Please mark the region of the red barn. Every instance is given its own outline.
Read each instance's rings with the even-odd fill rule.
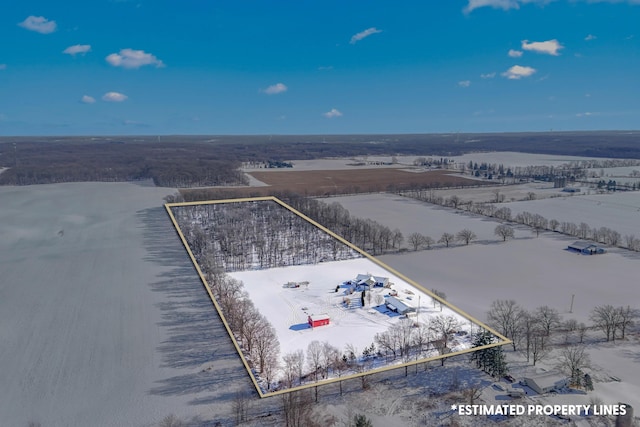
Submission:
[[[330,323],[330,319],[328,315],[326,314],[323,314],[319,315],[312,315],[308,316],[308,322],[311,327],[314,328],[318,326],[328,325]]]

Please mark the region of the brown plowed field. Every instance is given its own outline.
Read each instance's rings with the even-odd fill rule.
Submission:
[[[250,172],[253,177],[269,185],[265,187],[215,188],[210,191],[222,197],[231,197],[262,196],[282,193],[288,191],[303,195],[324,195],[384,191],[408,188],[481,185],[483,182],[469,179],[455,175],[448,171],[440,170],[424,172],[409,172],[403,170],[388,168],[378,169],[342,170],[288,171]],[[204,190],[181,190],[185,193],[194,192],[200,193]]]

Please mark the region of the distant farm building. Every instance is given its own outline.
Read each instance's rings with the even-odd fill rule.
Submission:
[[[584,241],[577,241],[567,246],[567,249],[573,251],[589,255],[598,254],[602,254],[606,252],[605,249],[593,243]]]
[[[354,280],[350,281],[357,286],[365,286],[372,287],[376,286],[381,287],[386,287],[390,280],[386,277],[376,276],[369,274],[359,274]]]
[[[404,315],[416,311],[415,307],[411,306],[406,302],[392,296],[388,296],[385,301],[385,304],[388,309],[394,312]]]
[[[330,319],[328,315],[326,314],[323,314],[319,315],[312,315],[308,316],[308,321],[309,325],[313,328],[320,326],[328,325],[330,323]]]
[[[576,193],[581,192],[581,190],[580,188],[570,187],[566,187],[562,189],[563,192],[572,193]]]
[[[528,377],[524,377],[522,383],[540,394],[543,394],[562,389],[568,385],[568,380],[567,378],[554,373],[545,373],[545,374]]]

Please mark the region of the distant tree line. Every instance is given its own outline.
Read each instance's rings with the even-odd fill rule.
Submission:
[[[92,181],[116,182],[121,181],[134,181],[152,179],[156,186],[169,187],[183,187],[249,184],[246,176],[239,170],[240,162],[232,156],[217,151],[215,146],[206,144],[150,143],[98,142],[85,141],[81,142],[21,142],[15,145],[6,143],[0,145],[0,165],[9,168],[0,175],[0,185],[24,185]]]
[[[455,195],[446,198],[435,194],[433,190],[421,189],[402,192],[402,195],[426,202],[468,211],[480,215],[495,218],[507,222],[522,224],[530,227],[537,237],[542,231],[550,231],[557,232],[582,239],[588,239],[611,246],[623,247],[633,251],[640,251],[640,239],[633,235],[625,235],[624,240],[620,233],[608,227],[592,227],[584,222],[577,224],[570,222],[561,222],[555,219],[549,220],[542,215],[524,211],[513,216],[510,208],[495,206],[503,200],[499,189],[494,190],[495,196],[492,203],[475,203],[471,201],[464,201]],[[470,230],[463,230],[455,236],[449,234],[441,237],[439,241],[448,245],[457,236],[459,240],[468,243],[465,238]],[[495,234],[505,240],[514,236],[513,229],[506,225],[496,227]],[[416,248],[424,244],[430,248],[431,240],[421,242],[418,236],[410,235],[409,242]],[[533,195],[527,198],[534,199]]]

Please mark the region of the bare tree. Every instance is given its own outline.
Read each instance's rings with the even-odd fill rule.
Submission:
[[[621,339],[625,339],[625,333],[628,327],[633,325],[634,321],[638,316],[638,311],[630,308],[630,306],[625,307],[617,307],[617,320],[616,329],[621,331]]]
[[[424,240],[423,244],[428,248],[426,249],[431,249],[431,247],[435,242],[433,238],[429,236],[424,236]]]
[[[168,415],[160,421],[159,426],[160,427],[182,427],[185,425],[178,417],[173,414],[169,414],[171,415]]]
[[[461,202],[460,198],[458,196],[454,195],[453,195],[449,197],[448,202],[447,204],[451,206],[455,209],[457,209]]]
[[[477,236],[472,230],[468,229],[464,229],[460,231],[459,231],[456,236],[457,240],[462,242],[466,245],[470,244],[469,243],[477,238]]]
[[[534,335],[531,344],[531,354],[533,365],[534,367],[537,362],[542,360],[547,357],[550,353],[550,349],[547,345],[545,348],[545,341],[546,337],[542,335]]]
[[[561,317],[558,310],[549,307],[545,305],[537,308],[534,314],[546,336],[550,335],[551,330],[556,328],[560,325],[561,321]]]
[[[504,224],[501,224],[495,227],[494,234],[497,236],[502,237],[504,242],[505,241],[509,238],[513,238],[515,233],[514,234],[514,229],[508,225]]]
[[[315,340],[310,342],[307,348],[307,362],[309,366],[314,374],[314,378],[317,383],[318,380],[318,372],[320,371],[322,363],[322,358],[323,346],[320,341]]]
[[[560,353],[559,357],[558,368],[564,373],[570,377],[572,385],[581,385],[581,373],[583,369],[589,367],[590,363],[590,359],[589,355],[585,350],[584,346],[577,345],[564,348]]]
[[[283,356],[283,370],[285,381],[286,386],[290,388],[297,381],[301,381],[303,368],[304,368],[304,351],[300,349],[293,352],[288,353]]]
[[[466,399],[468,399],[468,404],[472,405],[479,399],[482,393],[483,387],[479,384],[473,384],[462,390],[462,396]]]
[[[315,426],[317,425],[312,418],[313,402],[310,390],[301,390],[293,392],[281,394],[281,398],[285,427],[304,427]]]
[[[417,251],[425,242],[425,236],[419,233],[415,232],[411,233],[408,237],[408,243],[413,247],[414,251]]]
[[[513,300],[496,300],[493,301],[487,314],[489,324],[497,328],[501,333],[512,341],[513,350],[516,351],[517,343],[521,337],[522,329],[521,318],[523,311],[521,307]]]
[[[438,298],[432,298],[433,305],[434,309],[439,303],[441,312],[443,309],[443,304],[441,300],[446,300],[446,293],[445,293],[434,288],[430,291]]]
[[[590,228],[587,223],[582,222],[578,225],[577,230],[578,235],[581,239],[585,239],[588,237]]]
[[[551,219],[549,222],[549,226],[551,230],[555,232],[558,228],[560,224],[556,219]]]
[[[637,238],[633,235],[625,235],[625,239],[626,245],[629,250],[637,251],[640,250],[640,239]]]
[[[329,373],[329,368],[331,367],[332,363],[339,355],[339,350],[328,342],[323,342],[322,344],[321,363],[324,368],[325,372],[325,377],[328,377]]]
[[[610,341],[612,337],[615,342],[615,336],[616,324],[618,320],[617,309],[611,305],[596,306],[591,312],[590,319],[594,324],[594,325],[605,333],[606,337],[606,341]]]
[[[578,324],[577,328],[579,339],[579,343],[581,343],[582,344],[587,331],[589,330],[588,326],[581,322],[581,323]]]
[[[449,247],[449,244],[454,241],[455,237],[453,234],[448,233],[444,232],[438,241],[438,243],[443,243],[447,246],[445,247]]]
[[[244,392],[239,391],[235,393],[232,404],[232,408],[234,415],[236,426],[247,421],[251,400],[249,396]]]
[[[457,330],[461,326],[457,318],[451,315],[446,316],[444,315],[438,315],[430,319],[429,324],[430,329],[434,331],[435,336],[439,339],[443,341],[444,348],[448,346],[449,336]]]

